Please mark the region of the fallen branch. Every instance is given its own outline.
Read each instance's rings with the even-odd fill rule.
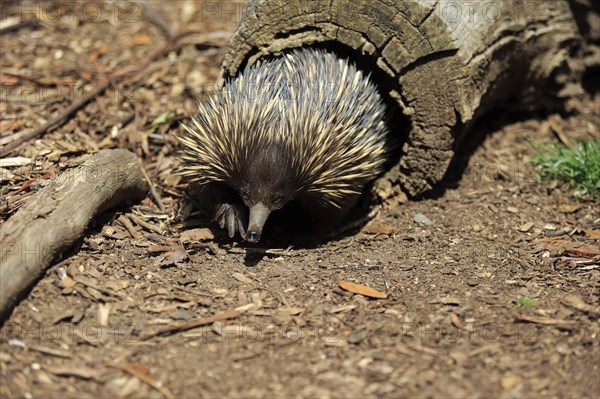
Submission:
[[[54,259],[76,242],[85,230],[94,216],[126,200],[138,200],[146,196],[147,186],[141,172],[141,168],[135,154],[123,149],[101,150],[77,168],[64,172],[36,194],[16,213],[2,225],[0,235],[0,321],[4,320],[18,299],[44,272]]]

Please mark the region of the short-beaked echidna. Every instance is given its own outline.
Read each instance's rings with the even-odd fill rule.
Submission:
[[[184,126],[185,130],[179,139],[182,145],[180,173],[194,186],[215,195],[213,212],[221,228],[227,228],[230,238],[237,232],[250,243],[258,242],[268,215],[293,200],[319,224],[326,225],[354,204],[365,184],[381,173],[386,159],[388,135],[386,120],[386,107],[373,82],[350,61],[325,50],[302,49],[247,67],[240,75],[225,82],[222,91],[199,106],[198,113]]]

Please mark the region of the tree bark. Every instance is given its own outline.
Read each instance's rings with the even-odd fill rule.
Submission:
[[[507,102],[517,103],[526,107],[551,105],[562,97],[581,94],[580,71],[569,63],[569,54],[582,42],[567,0],[499,0],[482,2],[415,0],[316,0],[310,1],[256,0],[251,2],[233,34],[221,73],[223,79],[233,76],[260,58],[276,55],[293,48],[304,46],[318,46],[348,53],[369,68],[373,78],[387,95],[398,113],[403,113],[407,126],[394,126],[403,143],[401,159],[383,178],[393,185],[400,185],[409,195],[418,195],[430,189],[442,179],[461,139],[467,137],[468,128],[481,114]]]
[[[136,155],[124,149],[101,150],[77,168],[64,172],[32,197],[29,201],[0,227],[0,322],[5,319],[18,299],[44,272],[54,259],[76,242],[85,230],[94,216],[127,200],[140,200],[146,195],[147,187]]]

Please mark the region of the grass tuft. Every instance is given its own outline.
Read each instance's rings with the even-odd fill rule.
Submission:
[[[521,296],[523,297],[519,297],[516,301],[517,305],[523,307],[533,307],[537,305],[536,301],[532,298],[527,296]]]
[[[531,161],[537,169],[537,176],[538,182],[545,183],[555,180],[569,188],[576,189],[575,197],[588,197],[595,199],[600,199],[600,139],[592,139],[585,141],[579,141],[574,145],[569,147],[561,144],[549,144],[534,146],[536,152]]]

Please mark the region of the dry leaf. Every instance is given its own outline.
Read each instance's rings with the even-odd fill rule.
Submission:
[[[562,300],[562,303],[566,305],[581,311],[596,315],[600,314],[600,308],[595,307],[585,302],[580,298],[572,295],[569,295]]]
[[[338,283],[341,288],[350,292],[373,298],[380,299],[385,299],[388,295],[379,291],[367,286],[346,281],[342,280],[338,280]]]
[[[91,63],[95,62],[96,60],[104,55],[108,49],[108,45],[104,45],[99,48],[100,49],[95,50],[88,55],[87,61]]]
[[[83,366],[56,365],[46,365],[44,367],[45,371],[55,375],[62,376],[71,376],[83,379],[91,379],[100,380],[100,372],[96,369],[91,368]]]
[[[395,232],[395,228],[393,226],[389,225],[381,225],[371,224],[373,225],[368,225],[364,227],[362,231],[365,233],[370,234],[392,234]]]
[[[132,375],[136,377],[140,380],[151,386],[157,390],[161,393],[168,399],[174,398],[174,395],[165,387],[157,379],[150,371],[147,367],[137,363],[128,363],[120,365],[109,365],[112,367],[119,369]]]
[[[460,306],[462,302],[459,298],[451,296],[445,296],[447,297],[438,298],[429,302],[431,304],[441,304],[455,306]]]
[[[569,146],[571,145],[571,141],[570,141],[568,136],[565,132],[564,125],[565,127],[565,122],[560,116],[553,115],[548,118],[548,123],[550,128],[564,145]]]
[[[340,337],[334,336],[327,336],[329,337],[324,337],[323,342],[325,346],[332,347],[344,348],[344,347],[348,346],[348,342],[344,339]]]
[[[303,312],[304,312],[305,308],[299,307],[281,307],[277,308],[278,313],[279,312],[291,315],[297,315]]]
[[[214,239],[214,235],[209,228],[199,228],[187,230],[181,233],[180,239],[180,243],[205,241],[209,241]]]
[[[561,204],[563,205],[559,205],[558,210],[562,213],[573,213],[578,210],[581,206],[578,204]]]
[[[29,345],[26,347],[30,350],[31,350],[50,355],[58,357],[67,358],[73,358],[73,355],[68,351],[52,348],[39,345]]]
[[[108,280],[104,282],[107,288],[117,291],[124,289],[126,289],[129,285],[130,284],[129,280]]]
[[[461,330],[465,330],[465,327],[458,317],[459,316],[454,313],[451,313],[450,316],[451,321],[453,325],[457,328]]]
[[[509,390],[513,388],[522,381],[522,378],[518,376],[509,376],[502,378],[501,383],[502,386],[504,390]]]
[[[179,250],[175,251],[166,253],[162,261],[161,262],[161,266],[167,266],[179,263],[183,261],[188,259],[188,253],[183,250]]]
[[[66,276],[60,280],[59,284],[61,288],[71,288],[77,284],[74,280],[67,276]]]
[[[250,284],[254,283],[253,282],[252,280],[241,273],[235,272],[237,273],[233,273],[232,276],[233,277],[237,280],[243,283]]]
[[[165,252],[180,251],[185,251],[185,247],[178,245],[150,245],[147,250],[151,253],[160,253]]]
[[[99,304],[97,314],[99,325],[104,327],[108,326],[109,316],[110,316],[111,304],[107,303],[105,304]]]
[[[357,306],[354,304],[347,304],[343,305],[338,305],[331,308],[330,313],[340,313],[349,311],[355,309]]]
[[[257,306],[256,305],[252,303],[247,303],[249,304],[242,305],[234,309],[238,312],[240,313],[244,313],[251,310],[256,310],[257,308]]]
[[[140,35],[136,35],[133,39],[133,44],[136,45],[148,45],[153,43],[153,41],[151,37],[147,35],[143,34],[138,34]]]
[[[260,336],[260,332],[251,326],[242,325],[238,324],[226,324],[222,322],[215,322],[211,327],[214,332],[219,335],[228,338],[239,338],[256,337]]]
[[[592,258],[596,256],[600,256],[600,249],[597,245],[593,245],[583,244],[576,242],[564,240],[556,240],[552,242],[547,242],[548,240],[542,244],[542,248],[549,251],[554,253],[587,258]]]
[[[584,229],[585,235],[587,237],[593,239],[600,239],[600,230],[596,229]]]
[[[31,159],[27,157],[14,157],[10,158],[6,158],[0,159],[0,168],[4,168],[22,166],[28,165],[31,163]]]

